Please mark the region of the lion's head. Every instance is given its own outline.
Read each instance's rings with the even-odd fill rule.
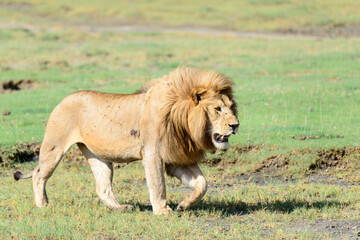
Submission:
[[[215,92],[212,90],[202,90],[201,93],[197,92],[194,97],[196,105],[189,115],[189,125],[190,133],[198,144],[201,145],[203,149],[210,150],[214,148],[221,150],[226,150],[229,146],[228,140],[230,136],[238,131],[239,123],[236,114],[236,108],[235,104],[226,94],[219,92]]]
[[[139,93],[144,92],[153,87],[165,89],[166,96],[159,116],[161,127],[159,127],[162,144],[162,155],[166,162],[184,165],[197,162],[203,155],[206,150],[213,150],[217,149],[224,150],[228,148],[229,144],[228,140],[231,134],[235,134],[238,129],[239,123],[236,116],[237,112],[236,107],[231,88],[233,84],[229,78],[222,74],[212,71],[189,67],[179,67],[168,75],[154,81],[144,87]]]

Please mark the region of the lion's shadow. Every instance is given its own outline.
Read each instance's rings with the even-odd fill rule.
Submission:
[[[305,201],[293,200],[279,200],[268,202],[247,203],[243,201],[228,200],[226,201],[210,200],[208,201],[202,201],[197,205],[193,207],[188,211],[198,212],[199,210],[203,210],[220,213],[222,215],[243,215],[250,214],[256,211],[264,210],[272,212],[285,213],[290,213],[298,209],[317,209],[321,210],[327,207],[332,207],[347,206],[349,203],[342,203],[338,201],[332,200],[326,200],[310,202]],[[137,203],[136,206],[142,211],[151,211],[152,207],[148,205]],[[176,209],[177,205],[178,204],[172,203],[169,204],[172,209]]]
[[[327,200],[310,202],[305,201],[293,200],[280,200],[252,203],[247,203],[243,201],[232,201],[232,200],[224,202],[225,201],[212,201],[206,202],[202,202],[197,206],[193,207],[192,210],[209,210],[215,212],[221,213],[223,215],[244,215],[249,214],[256,211],[263,210],[272,212],[285,213],[290,213],[298,209],[323,209],[327,207],[331,207],[344,206],[349,204],[337,202],[332,200],[328,201]]]

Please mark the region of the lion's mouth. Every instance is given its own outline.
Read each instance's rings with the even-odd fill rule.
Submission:
[[[228,142],[228,140],[230,136],[231,135],[221,135],[217,133],[216,133],[212,135],[214,136],[213,137],[215,141],[215,142],[220,143]]]

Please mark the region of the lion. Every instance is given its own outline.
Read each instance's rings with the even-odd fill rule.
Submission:
[[[47,206],[48,200],[45,187],[48,180],[52,175],[62,157],[72,145],[77,144],[79,148],[88,161],[96,181],[96,191],[98,196],[110,210],[132,210],[132,205],[121,205],[116,199],[112,190],[113,168],[113,163],[128,163],[133,161],[142,160],[145,172],[152,208],[155,214],[167,214],[173,211],[167,204],[164,171],[171,177],[175,177],[193,189],[178,205],[177,210],[186,210],[198,203],[204,195],[207,189],[207,183],[197,163],[203,158],[205,151],[226,150],[229,146],[229,136],[238,132],[239,122],[236,116],[237,112],[232,90],[233,83],[229,77],[216,72],[190,67],[179,67],[167,75],[151,81],[133,94],[116,94],[93,91],[81,91],[70,94],[53,110],[49,117],[40,151],[38,166],[29,174],[24,175],[19,171],[13,174],[16,180],[32,177],[36,207]]]

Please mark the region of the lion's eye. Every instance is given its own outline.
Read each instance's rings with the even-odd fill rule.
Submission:
[[[214,109],[218,112],[221,112],[221,107],[217,107]]]

